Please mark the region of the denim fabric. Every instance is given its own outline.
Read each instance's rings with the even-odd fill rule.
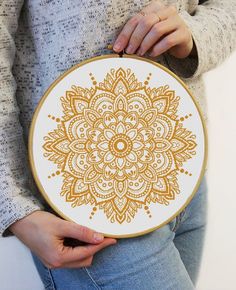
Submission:
[[[207,201],[207,184],[205,175],[193,199],[185,209],[169,223],[154,231],[145,235],[133,238],[118,239],[117,244],[108,247],[95,254],[93,261],[91,266],[75,269],[57,268],[59,269],[49,269],[43,265],[39,259],[32,253],[33,258],[41,278],[47,290],[91,290],[95,289],[114,290],[186,290],[195,289],[202,253],[206,225]]]

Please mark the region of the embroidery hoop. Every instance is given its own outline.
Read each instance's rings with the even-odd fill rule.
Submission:
[[[85,60],[67,70],[50,85],[39,102],[37,107],[34,113],[30,127],[29,136],[29,142],[28,151],[31,170],[36,183],[41,193],[49,204],[54,210],[57,213],[66,220],[71,220],[90,227],[103,233],[105,237],[123,238],[134,237],[146,234],[157,229],[171,221],[175,217],[187,206],[194,196],[199,186],[204,175],[207,162],[207,158],[208,146],[206,126],[201,109],[184,82],[177,76],[167,68],[149,59],[140,57],[136,55],[131,55],[109,54],[95,57]],[[200,121],[198,125],[200,128],[202,125],[202,142],[204,149],[202,155],[202,162],[201,169],[196,179],[195,186],[193,186],[191,194],[186,199],[169,217],[153,226],[145,226],[149,222],[145,221],[142,230],[127,230],[127,232],[118,233],[117,228],[115,233],[111,231],[103,230],[103,227],[97,227],[97,225],[90,224],[85,221],[80,220],[76,220],[70,216],[68,216],[68,208],[67,210],[67,215],[62,208],[55,204],[50,196],[49,190],[45,190],[42,184],[42,179],[39,172],[37,168],[37,161],[34,160],[36,156],[34,146],[39,137],[36,135],[39,133],[35,128],[43,108],[45,108],[45,103],[50,97],[52,93],[60,84],[67,77],[73,73],[82,69],[91,63],[96,64],[96,62],[103,60],[110,60],[108,59],[116,61],[123,59],[125,59],[127,63],[132,60],[141,61],[144,68],[144,64],[150,64],[155,68],[167,75],[174,81],[180,85],[183,88],[190,98],[195,109],[195,113],[197,112]],[[79,78],[67,86],[69,91],[72,85],[80,86]],[[64,196],[60,196],[60,192],[58,192],[58,199],[64,200]],[[55,177],[50,176],[52,181],[54,177],[55,183],[56,185],[56,180],[57,174],[54,173]],[[92,87],[91,83],[84,86],[84,87],[88,88]],[[106,67],[105,71],[108,73],[110,69]],[[101,81],[105,78],[105,74],[101,77]],[[62,90],[61,95],[66,95]],[[180,195],[181,193],[176,196],[176,200]],[[94,205],[90,206],[91,211]],[[100,213],[103,211],[97,209]],[[146,76],[146,72],[142,74]],[[57,172],[54,164],[55,172]],[[75,209],[71,207],[71,211]],[[169,90],[173,89],[171,86]],[[127,229],[127,222],[125,226]],[[154,87],[151,84],[150,87]],[[57,128],[55,124],[55,129]]]

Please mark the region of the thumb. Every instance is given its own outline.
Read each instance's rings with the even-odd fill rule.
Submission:
[[[60,228],[60,235],[63,237],[68,237],[76,239],[89,243],[99,243],[103,241],[105,239],[104,238],[103,234],[97,232],[85,226],[80,225],[76,223],[68,221],[63,221],[63,222]]]

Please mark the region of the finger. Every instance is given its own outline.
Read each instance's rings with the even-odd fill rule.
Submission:
[[[104,237],[103,235],[85,226],[80,225],[73,222],[65,221],[64,220],[62,225],[61,223],[60,233],[61,237],[68,237],[76,239],[89,243],[99,243],[103,241]]]
[[[92,264],[93,256],[91,256],[82,260],[77,260],[74,262],[63,263],[58,261],[51,261],[46,260],[43,258],[38,256],[38,257],[44,265],[46,267],[50,269],[65,268],[73,268],[87,267]]]
[[[177,16],[173,16],[164,21],[157,23],[156,23],[145,37],[142,42],[138,51],[137,52],[138,55],[142,55],[146,53],[157,41],[161,39],[164,35],[169,34],[174,31],[179,27],[179,22],[180,22]]]
[[[88,267],[92,265],[93,257],[94,256],[91,256],[89,257],[79,261],[67,263],[66,262],[63,266],[63,268],[75,268]]]
[[[173,6],[168,6],[170,7],[165,7],[159,10],[158,13],[152,13],[154,12],[149,13],[141,18],[140,19],[137,25],[131,35],[129,40],[127,50],[126,48],[126,53],[135,53],[135,52],[140,45],[142,41],[145,36],[150,30],[154,24],[167,19],[173,15],[177,15],[177,11],[175,7]],[[145,9],[142,10],[145,12]]]
[[[145,17],[138,13],[135,15],[126,23],[121,32],[117,38],[114,44],[113,49],[118,52],[122,51],[128,44],[131,36],[133,32],[142,18]],[[165,7],[159,10],[158,11],[158,15],[161,20],[165,20],[166,19],[171,15],[176,14],[177,12],[176,8],[173,6],[168,6],[170,7]],[[156,13],[152,13],[148,10],[151,8],[146,8],[141,11],[143,11],[149,15],[146,16]],[[127,51],[128,53],[128,49],[127,47]]]
[[[168,35],[161,40],[155,45],[150,53],[151,58],[152,57],[155,57],[167,51],[171,48],[177,45],[182,43],[185,38],[183,37],[185,37],[182,32],[181,30],[177,30],[172,33]]]
[[[116,240],[111,238],[105,238],[104,241],[97,245],[89,244],[85,246],[73,247],[75,248],[70,247],[66,247],[62,246],[62,247],[59,251],[59,257],[57,257],[60,263],[64,265],[66,263],[74,262],[78,262],[87,258],[94,255],[95,253],[108,246],[112,245],[116,243]]]
[[[136,14],[126,23],[118,36],[114,44],[113,49],[118,52],[122,51],[127,45],[129,41],[131,35],[134,30],[138,24],[140,20],[143,16],[140,14]]]
[[[75,262],[61,263],[49,263],[45,260],[41,258],[40,259],[44,265],[45,266],[50,269],[63,268],[76,268],[87,267],[91,265],[92,264],[93,256],[91,256],[81,260],[76,260]]]
[[[150,30],[155,23],[159,20],[159,18],[157,14],[152,13],[150,14],[142,17],[131,35],[128,45],[128,46],[126,49],[126,53],[134,53],[140,45],[143,40],[145,36]]]

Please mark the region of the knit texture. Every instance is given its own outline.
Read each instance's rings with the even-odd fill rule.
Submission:
[[[65,71],[74,65],[86,59],[99,55],[113,53],[105,47],[114,42],[122,28],[129,18],[151,2],[146,0],[81,0],[77,1],[69,0],[36,0],[32,1],[14,0],[1,0],[0,5],[0,146],[0,235],[5,236],[12,235],[8,228],[11,224],[38,209],[51,210],[39,192],[32,176],[29,165],[27,148],[29,128],[35,108],[49,85]],[[197,0],[165,0],[165,4],[175,4],[181,16],[189,27],[192,33],[198,56],[195,58],[177,59],[167,53],[152,59],[165,66],[182,78],[193,94],[203,113],[204,118],[207,122],[207,105],[202,74],[222,63],[235,47],[236,35],[236,4],[234,0],[220,0],[204,1],[200,6]]]

